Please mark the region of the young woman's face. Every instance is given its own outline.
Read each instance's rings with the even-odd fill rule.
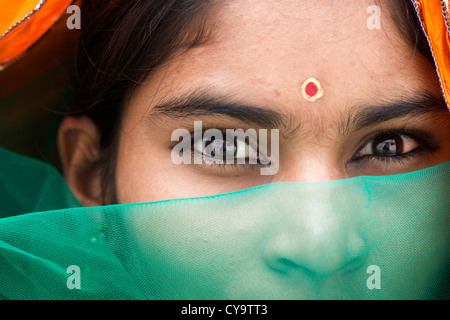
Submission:
[[[227,1],[210,17],[211,37],[204,45],[193,48],[171,60],[148,78],[128,99],[125,106],[120,130],[115,181],[118,201],[123,204],[218,194],[274,182],[316,182],[342,179],[365,175],[388,175],[404,173],[426,168],[450,160],[450,117],[443,102],[437,76],[432,64],[404,40],[391,19],[389,8],[381,6],[380,28],[369,28],[372,11],[367,11],[374,1],[313,1]],[[202,128],[233,129],[279,129],[278,171],[272,175],[262,175],[258,165],[175,164],[172,158],[172,148],[179,142],[170,140],[176,128],[194,132],[194,121],[202,121]],[[344,260],[338,255],[348,249],[345,238],[359,244],[357,250],[364,251],[366,236],[360,233],[359,220],[343,216],[327,220],[326,214],[321,214],[319,219],[305,220],[308,227],[329,232],[308,232],[305,241],[321,252],[335,258],[330,261],[308,251],[303,258],[317,261],[311,264],[319,269],[325,265],[339,270]],[[405,237],[416,225],[413,220],[390,241],[380,243],[380,250],[396,250],[403,261],[393,260],[386,265],[394,268],[399,263],[407,270],[421,269],[414,250],[430,245],[427,241],[418,240],[409,248],[398,247],[393,239]],[[243,261],[243,265],[253,266],[247,273],[277,284],[273,294],[288,298],[304,297],[301,289],[284,290],[274,269]],[[175,235],[170,231],[173,225],[158,225],[159,234],[165,227],[167,232],[159,244],[152,240],[155,248],[174,241],[178,246],[180,256],[189,251],[182,243],[194,243],[194,232],[180,231]],[[313,102],[306,100],[302,93],[302,85],[309,78],[316,78],[323,86],[323,97]],[[219,252],[243,251],[232,253],[238,256],[248,254],[249,259],[261,259],[255,252],[267,252],[259,248],[234,247],[218,241],[213,249]],[[435,234],[438,242],[444,231],[436,229],[436,223],[443,216],[421,221],[421,228]],[[146,235],[156,232],[153,225],[141,226],[146,217],[136,217],[140,242],[146,243]],[[192,257],[191,270],[201,278],[201,270],[209,263],[204,256]],[[161,254],[164,266],[184,266],[176,254],[168,257],[156,249],[152,254]],[[272,254],[276,261],[286,261],[296,253],[286,248]],[[242,222],[235,234],[238,238],[250,224]],[[284,238],[293,240],[297,236],[291,227]],[[429,259],[444,259],[444,253],[438,250]],[[180,289],[180,297],[189,297],[189,286]],[[402,277],[402,270],[391,270],[390,277]],[[210,230],[215,236],[225,222],[217,221],[217,228]],[[338,289],[327,292],[327,297],[340,297]],[[239,293],[227,288],[222,291],[239,298]],[[202,152],[201,144],[192,146],[193,152]],[[395,221],[383,220],[387,231]],[[293,226],[301,221],[291,215],[286,215],[286,219],[294,219]],[[229,225],[227,239],[235,235]],[[265,230],[251,230],[256,234],[263,234]],[[320,269],[309,274],[324,274]],[[216,103],[202,105],[202,100]],[[164,269],[161,264],[153,272]],[[411,272],[412,282],[417,274]]]
[[[119,203],[128,203],[217,194],[251,187],[271,182],[286,181],[308,182],[333,180],[365,175],[389,175],[422,169],[450,159],[450,118],[443,103],[426,103],[424,97],[431,95],[442,101],[440,89],[433,66],[405,42],[390,19],[388,8],[381,8],[381,29],[369,29],[367,8],[374,2],[316,3],[292,1],[227,1],[209,21],[213,26],[211,39],[203,46],[192,49],[171,61],[148,79],[131,97],[126,105],[122,121],[116,172],[116,186]],[[251,165],[174,164],[171,157],[172,147],[179,142],[170,140],[174,130],[181,128],[194,132],[194,120],[202,121],[202,128],[235,129],[279,129],[279,166],[276,175],[261,175],[261,169]],[[254,109],[228,112],[217,104],[206,110],[199,109],[169,112],[163,106],[168,104],[182,107],[183,98],[192,96],[216,100]],[[323,86],[323,97],[314,102],[305,100],[300,89],[308,78],[317,78]],[[275,124],[259,123],[265,111],[271,111],[268,116]],[[390,144],[389,158],[381,150]],[[202,152],[200,145],[193,145],[194,152]]]

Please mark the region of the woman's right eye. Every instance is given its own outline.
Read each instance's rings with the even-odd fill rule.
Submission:
[[[210,157],[215,158],[213,157],[220,159],[234,158],[237,150],[238,149],[236,145],[235,144],[225,140],[221,139],[213,139],[215,140],[205,142],[205,146],[202,151],[203,154]]]
[[[258,151],[243,139],[236,137],[231,141],[229,141],[222,139],[201,140],[195,141],[192,147],[193,151],[194,157],[201,157],[206,164],[241,164],[245,165],[251,163],[257,164],[259,158]]]

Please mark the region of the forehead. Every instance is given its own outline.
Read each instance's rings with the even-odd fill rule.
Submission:
[[[398,98],[422,88],[438,94],[435,73],[430,63],[413,49],[400,35],[391,19],[388,5],[379,6],[381,29],[370,29],[368,24],[375,13],[367,10],[375,1],[304,1],[282,0],[275,1],[255,0],[223,1],[210,17],[211,39],[204,45],[192,49],[171,61],[151,77],[145,88],[147,94],[156,94],[151,101],[163,100],[169,96],[186,94],[195,90],[206,90],[218,96],[232,97],[238,101],[264,107],[269,105],[275,108],[308,108],[310,103],[305,101],[300,91],[303,81],[312,77],[319,79],[324,87],[324,97],[314,104],[318,110],[327,111],[341,105],[372,103],[376,99],[387,97]]]

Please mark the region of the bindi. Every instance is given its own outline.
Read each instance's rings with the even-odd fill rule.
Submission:
[[[323,89],[321,84],[317,79],[313,78],[308,78],[303,84],[301,88],[302,93],[305,99],[309,101],[313,102],[322,97],[323,95]]]

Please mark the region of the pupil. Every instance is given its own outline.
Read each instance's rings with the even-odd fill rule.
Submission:
[[[210,141],[206,143],[205,148],[205,152],[210,155],[214,157],[220,157],[225,158],[227,154],[232,156],[236,153],[236,149],[235,145],[234,145],[229,142],[223,140],[217,139],[212,140],[214,141]],[[216,154],[216,151],[218,151],[218,154]]]
[[[401,154],[402,152],[403,147],[401,138],[397,136],[393,137],[392,136],[390,137],[386,137],[380,138],[375,141],[374,142],[374,148],[373,152],[375,155],[384,156],[396,156]]]

